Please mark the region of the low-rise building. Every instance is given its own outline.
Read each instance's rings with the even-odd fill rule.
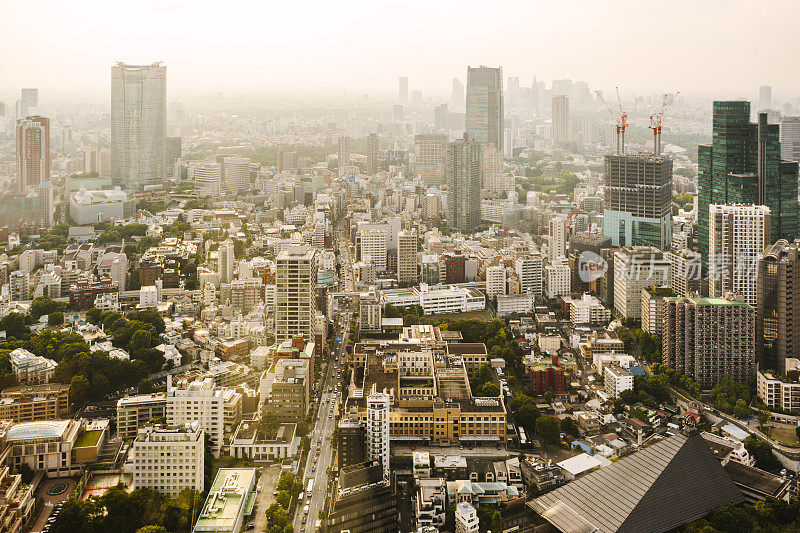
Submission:
[[[0,394],[0,420],[11,420],[17,422],[25,422],[43,420],[53,420],[67,417],[69,413],[69,398],[70,384],[49,383],[40,385],[23,385],[4,388]]]
[[[769,371],[758,371],[756,381],[757,393],[764,403],[772,409],[777,409],[793,412],[800,411],[800,381],[797,374],[800,370],[800,359],[794,358],[786,358],[786,365],[787,371],[785,376],[776,374]]]
[[[296,435],[296,423],[280,424],[274,438],[269,438],[258,431],[258,422],[253,420],[242,420],[230,441],[229,453],[231,457],[240,458],[248,458],[254,460],[271,460],[291,458],[297,454],[301,438]]]
[[[464,501],[459,503],[456,505],[455,516],[455,527],[456,533],[480,533],[479,520],[476,509],[469,503]]]
[[[151,488],[171,498],[176,498],[183,489],[193,489],[199,492],[203,491],[204,469],[204,433],[198,421],[181,426],[175,427],[159,425],[140,428],[131,447],[126,468],[132,475],[132,488]]]
[[[81,424],[74,419],[13,423],[5,428],[4,442],[12,449],[7,458],[6,465],[18,469],[23,463],[33,470],[42,470],[52,477],[71,476],[80,471],[80,465],[73,462],[73,451],[77,444],[81,433]]]
[[[615,365],[609,365],[604,367],[604,388],[607,394],[613,398],[618,398],[623,391],[633,389],[634,376],[625,368]]]
[[[199,533],[205,532],[222,533],[240,533],[245,518],[251,514],[255,503],[256,468],[244,469],[220,468],[217,473],[202,509],[195,524],[193,531]]]
[[[29,385],[47,384],[53,376],[57,365],[55,361],[51,359],[36,355],[22,348],[18,348],[10,352],[9,357],[12,371],[16,377],[18,383]]]

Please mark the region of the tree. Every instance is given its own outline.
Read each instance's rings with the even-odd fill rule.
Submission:
[[[770,414],[767,410],[760,409],[758,413],[758,418],[759,426],[760,428],[764,428],[769,420],[770,420]]]
[[[499,396],[500,392],[499,388],[496,384],[491,382],[486,382],[488,383],[484,383],[480,390],[480,396],[485,397],[494,397]]]
[[[90,385],[85,376],[81,375],[75,375],[71,381],[70,394],[74,406],[82,406],[86,399],[86,395]]]
[[[280,425],[277,416],[274,412],[265,411],[262,416],[258,424],[258,430],[268,439],[273,439],[277,436],[277,431]]]
[[[65,324],[64,323],[64,313],[59,311],[57,312],[53,312],[48,315],[48,326],[53,327]]]
[[[284,491],[289,492],[292,488],[295,478],[293,474],[289,472],[284,472],[280,477],[276,487],[278,491]]]
[[[132,334],[128,347],[131,354],[138,354],[143,350],[151,347],[152,343],[152,337],[150,331],[146,330],[139,330]]]
[[[140,528],[135,533],[168,533],[167,529],[163,526],[152,525],[148,525]]]
[[[550,416],[544,415],[537,418],[535,426],[537,435],[539,435],[545,444],[558,444],[560,437],[560,425],[558,419]]]
[[[577,424],[575,422],[571,417],[567,417],[562,419],[560,425],[561,431],[568,435],[576,438],[580,436],[580,431]]]
[[[502,516],[499,510],[496,510],[492,516],[491,525],[491,533],[503,533],[503,521]]]
[[[27,339],[30,334],[30,329],[27,324],[25,316],[17,312],[13,312],[7,314],[0,319],[0,331],[5,331],[7,338],[13,338],[21,340]]]
[[[530,428],[535,428],[536,421],[540,414],[535,402],[532,397],[520,393],[512,400],[510,406],[513,417],[517,424]]]
[[[748,436],[744,442],[745,448],[751,456],[755,458],[755,467],[774,473],[778,473],[783,467],[773,453],[771,445],[753,436]]]
[[[154,390],[152,383],[149,379],[143,378],[138,385],[138,390],[139,394],[151,394]]]
[[[288,491],[284,490],[280,490],[276,497],[276,502],[282,506],[283,508],[288,510],[291,500],[291,496]]]

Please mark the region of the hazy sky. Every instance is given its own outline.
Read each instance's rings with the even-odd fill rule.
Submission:
[[[516,75],[527,86],[535,75],[540,79],[569,78],[587,80],[593,88],[611,88],[618,84],[629,92],[637,90],[676,90],[725,96],[754,94],[759,84],[771,84],[775,94],[800,94],[799,41],[800,0],[662,0],[658,2],[633,0],[483,1],[281,1],[59,0],[22,1],[0,0],[0,89],[17,91],[19,87],[102,93],[109,91],[109,67],[118,60],[134,63],[166,62],[169,94],[203,91],[285,92],[291,90],[395,94],[399,75],[409,76],[410,89],[421,89],[426,96],[449,94],[452,76],[465,80],[466,65],[503,65],[505,75]]]

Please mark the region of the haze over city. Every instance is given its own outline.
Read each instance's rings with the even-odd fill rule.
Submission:
[[[501,64],[508,75],[519,76],[525,85],[537,79],[584,78],[594,87],[607,90],[619,85],[630,91],[663,91],[679,85],[686,94],[720,93],[730,97],[751,95],[754,78],[773,84],[777,93],[800,89],[800,71],[788,66],[783,54],[798,46],[792,38],[800,12],[800,4],[791,0],[755,3],[742,0],[651,3],[628,0],[560,2],[444,2],[408,1],[383,5],[368,1],[342,2],[196,2],[143,0],[134,10],[125,4],[92,0],[75,3],[48,0],[36,3],[2,2],[0,16],[7,22],[0,36],[0,91],[27,85],[55,92],[106,94],[109,66],[120,59],[134,64],[162,61],[170,67],[170,96],[200,92],[233,91],[260,94],[337,91],[382,96],[393,93],[395,76],[401,73],[427,95],[447,95],[451,77],[463,77],[464,65]],[[35,21],[35,30],[26,21]]]
[[[332,2],[82,1],[0,2],[0,533],[771,533],[800,531],[800,71],[797,67],[799,3],[727,1]]]

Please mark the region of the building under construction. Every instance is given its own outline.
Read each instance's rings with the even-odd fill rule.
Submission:
[[[605,190],[604,235],[610,238],[614,247],[623,247],[641,245],[654,246],[663,250],[668,249],[671,243],[671,212],[673,161],[668,157],[648,153],[638,154],[617,154],[605,155]]]

